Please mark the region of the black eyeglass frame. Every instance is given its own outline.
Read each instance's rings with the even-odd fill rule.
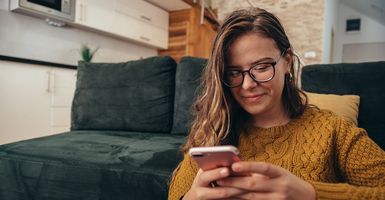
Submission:
[[[242,80],[239,85],[231,86],[229,84],[228,85],[224,79],[222,81],[227,87],[232,88],[238,87],[242,85],[244,81],[245,75],[243,74],[247,72],[250,77],[256,82],[258,83],[262,83],[267,82],[273,79],[275,75],[275,67],[276,65],[280,60],[286,52],[286,51],[287,50],[283,51],[279,58],[275,61],[271,62],[264,62],[258,63],[251,67],[247,70],[225,70],[225,72],[228,71],[236,71],[241,73],[242,75]],[[250,73],[250,71],[261,64],[270,64],[273,69],[273,74],[271,77],[271,78],[264,80],[256,80],[256,79],[252,73]]]

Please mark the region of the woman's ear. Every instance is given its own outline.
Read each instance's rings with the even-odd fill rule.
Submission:
[[[293,63],[293,50],[292,52],[291,48],[288,48],[285,53],[284,58],[286,62],[287,63],[285,67],[286,67],[285,70],[288,73],[290,73],[291,67]]]

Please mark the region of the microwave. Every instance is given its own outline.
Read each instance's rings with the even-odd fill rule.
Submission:
[[[23,13],[30,14],[37,16],[57,19],[65,21],[73,22],[75,18],[75,0],[10,0],[10,10]]]

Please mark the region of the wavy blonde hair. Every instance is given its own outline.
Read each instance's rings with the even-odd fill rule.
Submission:
[[[248,115],[239,105],[232,96],[229,89],[223,84],[222,79],[225,69],[227,52],[233,41],[240,36],[249,33],[257,33],[274,40],[280,51],[292,57],[290,73],[285,75],[285,82],[282,99],[285,110],[291,118],[299,117],[304,111],[307,104],[307,97],[297,86],[297,78],[300,64],[298,56],[293,53],[291,44],[278,18],[265,10],[257,8],[253,8],[248,10],[239,10],[232,13],[225,19],[218,32],[213,44],[211,55],[203,72],[200,88],[200,92],[193,106],[193,112],[194,118],[188,138],[187,143],[181,148],[185,154],[191,147],[202,146],[214,146],[224,144],[228,144],[237,145],[239,129],[246,120]]]

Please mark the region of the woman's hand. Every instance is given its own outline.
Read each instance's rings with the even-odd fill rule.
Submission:
[[[201,168],[198,172],[194,180],[190,189],[183,198],[183,200],[193,200],[200,199],[198,200],[211,199],[235,199],[234,196],[243,194],[245,191],[241,189],[230,187],[223,186],[221,187],[213,187],[212,184],[221,179],[228,177],[230,174],[230,170],[225,167],[204,171]]]
[[[294,175],[290,172],[278,166],[262,162],[242,162],[233,163],[232,170],[237,173],[246,173],[251,174],[251,176],[239,177],[230,177],[217,181],[219,187],[230,187],[241,189],[247,192],[236,196],[240,199],[251,199],[255,200],[260,199],[293,199],[316,200],[316,195],[315,190],[311,184]]]

